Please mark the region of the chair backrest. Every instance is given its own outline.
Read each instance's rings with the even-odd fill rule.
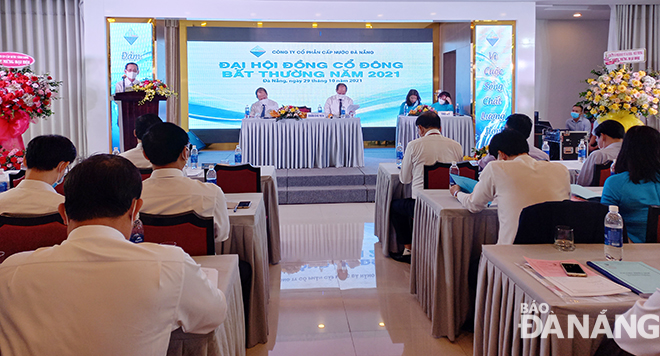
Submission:
[[[152,174],[153,170],[152,168],[141,168],[143,169],[139,169],[141,175],[142,181],[146,180],[146,179],[150,178],[151,174]]]
[[[192,211],[170,215],[161,215],[140,213],[140,218],[144,227],[144,242],[175,244],[192,256],[209,255],[215,255],[214,226],[213,217],[203,217]]]
[[[449,189],[449,173],[451,165],[450,163],[446,163],[436,162],[434,165],[424,166],[424,189]],[[478,166],[474,166],[469,162],[459,162],[457,165],[459,169],[459,175],[465,177],[478,180]]]
[[[523,209],[520,216],[518,230],[513,244],[554,244],[555,227],[559,225],[570,226],[574,231],[574,243],[604,243],[604,220],[609,208],[599,203],[591,202],[579,202],[564,200],[536,204]],[[624,242],[628,242],[627,231],[624,225]]]
[[[51,246],[59,244],[67,238],[67,228],[64,224],[59,213],[51,213],[42,215],[16,215],[4,214],[0,215],[0,250],[5,252],[4,256],[0,257],[0,262],[5,258],[15,253],[34,250],[38,248]]]
[[[248,164],[243,165],[230,166],[222,165],[216,165],[215,169],[217,173],[217,185],[221,187],[224,193],[261,193],[261,180],[260,167],[254,167]]]
[[[13,174],[9,174],[9,188],[13,188],[17,186],[25,177],[25,175],[26,171],[22,170],[21,170],[17,173]]]
[[[649,209],[647,222],[646,239],[646,243],[656,243],[660,242],[660,218],[659,220],[660,212],[660,206],[650,206]]]
[[[54,188],[56,192],[62,195],[64,195],[64,182],[66,178],[66,175],[65,175],[61,183],[55,186]]]
[[[611,175],[610,168],[613,162],[609,161],[603,164],[597,164],[594,168],[593,177],[592,181],[590,185],[593,186],[604,186],[605,180]]]

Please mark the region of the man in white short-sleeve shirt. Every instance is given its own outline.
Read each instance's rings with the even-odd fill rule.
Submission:
[[[141,177],[135,166],[123,157],[104,154],[90,157],[72,169],[65,182],[66,201],[58,209],[68,227],[68,237],[62,244],[12,255],[0,265],[0,299],[3,311],[0,315],[0,354],[5,355],[163,355],[167,353],[171,332],[180,327],[187,333],[206,334],[217,328],[225,320],[227,305],[223,293],[212,285],[195,261],[179,247],[146,243],[134,244],[128,240],[140,207]]]
[[[450,192],[472,213],[480,212],[488,206],[489,202],[497,202],[499,227],[498,244],[512,244],[517,233],[519,217],[523,208],[536,204],[548,201],[561,201],[570,198],[570,177],[567,169],[563,164],[535,160],[527,154],[529,148],[525,137],[515,130],[504,130],[492,138],[489,147],[490,153],[499,159],[488,164],[480,175],[479,180],[471,194],[463,193],[458,185],[450,186]]]
[[[54,186],[61,182],[70,163],[74,161],[77,154],[75,146],[68,138],[57,135],[45,135],[33,138],[28,144],[26,151],[25,159],[23,163],[27,168],[24,179],[14,188],[0,194],[0,213],[19,214],[45,214],[57,212],[58,206],[64,202],[64,197],[55,191]]]
[[[250,108],[249,116],[253,118],[259,118],[268,119],[272,118],[269,112],[279,109],[278,103],[268,98],[268,94],[265,88],[261,87],[256,90],[255,94],[258,100],[258,101],[252,104]]]
[[[221,243],[229,237],[230,225],[225,196],[222,190],[217,184],[205,183],[186,177],[182,170],[186,163],[190,153],[187,133],[182,129],[173,123],[159,123],[152,126],[143,138],[143,148],[146,156],[153,165],[154,170],[150,178],[143,181],[143,187],[142,198],[144,203],[140,212],[166,215],[182,213],[192,210],[204,217],[213,217],[215,228],[216,251],[221,251]]]
[[[340,117],[342,109],[345,111],[346,115],[350,115],[348,110],[349,106],[353,104],[353,100],[346,95],[347,90],[347,86],[343,83],[336,84],[336,95],[330,96],[326,101],[324,108],[324,112],[326,116]]]

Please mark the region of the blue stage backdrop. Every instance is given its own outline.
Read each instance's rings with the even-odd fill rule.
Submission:
[[[189,129],[210,129],[239,128],[246,106],[256,102],[255,90],[259,87],[267,88],[269,98],[281,105],[307,106],[316,112],[319,105],[323,106],[329,96],[334,95],[337,83],[347,83],[348,94],[360,108],[357,112],[363,127],[395,127],[399,108],[409,90],[414,88],[419,91],[423,103],[432,104],[433,55],[432,30],[425,30],[287,29],[197,28],[188,28]]]

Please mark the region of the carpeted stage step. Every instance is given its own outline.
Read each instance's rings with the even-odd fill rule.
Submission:
[[[377,167],[343,168],[332,168],[318,169],[280,169],[276,171],[280,204],[338,203],[361,202],[374,202]]]

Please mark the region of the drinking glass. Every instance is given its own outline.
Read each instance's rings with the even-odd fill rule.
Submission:
[[[556,226],[555,231],[554,244],[555,248],[561,251],[571,251],[575,250],[574,240],[573,229],[568,226],[563,226],[559,225],[561,226]]]

